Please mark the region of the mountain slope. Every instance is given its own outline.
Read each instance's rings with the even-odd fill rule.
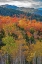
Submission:
[[[41,8],[37,9],[31,8],[19,7],[12,5],[8,5],[7,3],[6,5],[2,5],[1,7],[11,9],[13,9],[21,11],[28,13],[39,15],[41,15],[42,17],[42,12]]]
[[[7,5],[1,5],[1,7],[6,8],[12,9],[16,9],[19,8],[19,7],[11,5],[5,4]]]
[[[30,20],[35,19],[39,21],[42,21],[42,16],[34,14],[35,13],[30,14],[32,13],[27,13],[19,10],[7,8],[5,7],[0,7],[0,15],[5,16],[14,16],[16,14],[18,16],[20,16],[22,14],[28,17],[28,19],[32,19]]]
[[[14,14],[18,15],[22,14],[26,14],[23,12],[18,10],[6,8],[4,7],[0,7],[0,15],[9,16],[13,16]]]

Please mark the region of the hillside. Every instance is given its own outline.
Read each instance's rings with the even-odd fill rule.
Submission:
[[[33,20],[31,19],[35,19],[39,21],[42,21],[42,16],[41,16],[37,14],[32,13],[31,15],[31,13],[27,13],[19,10],[9,8],[3,7],[1,5],[0,10],[0,15],[7,16],[12,16],[16,14],[17,16],[21,15],[21,14],[26,16],[30,19]]]
[[[42,17],[42,9],[41,11],[42,8],[36,9],[35,8],[31,8],[19,7],[13,5],[9,5],[7,4],[5,5],[0,6],[2,7],[12,9],[13,9],[21,11],[28,13],[39,15],[41,15]]]
[[[24,12],[18,10],[12,9],[1,7],[0,8],[0,15],[7,16],[13,16],[15,13],[17,15],[24,14]]]

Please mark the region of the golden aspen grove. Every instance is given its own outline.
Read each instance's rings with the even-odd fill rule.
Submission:
[[[16,15],[12,17],[10,16],[1,16],[0,14],[0,64],[42,64],[42,22],[38,21],[34,19],[32,20],[29,19],[25,16],[21,17],[21,14],[20,17],[17,17]]]

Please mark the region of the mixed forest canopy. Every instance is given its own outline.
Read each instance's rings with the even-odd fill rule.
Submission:
[[[12,63],[17,64],[28,64],[26,63],[30,64],[30,62],[34,64],[35,64],[34,60],[33,60],[36,56],[36,60],[38,57],[42,57],[42,22],[38,21],[37,23],[37,20],[33,19],[35,20],[27,19],[27,16],[21,15],[19,17],[15,15],[11,17],[9,16],[0,16],[0,59],[2,59],[2,62],[5,62],[5,64],[14,64]],[[42,60],[41,63],[42,64]]]

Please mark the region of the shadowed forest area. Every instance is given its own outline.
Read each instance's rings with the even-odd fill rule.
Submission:
[[[29,19],[25,16],[21,15],[22,16],[18,17],[16,15],[12,17],[8,16],[0,16],[0,64],[42,64],[42,22],[38,21],[34,19],[33,20]]]

